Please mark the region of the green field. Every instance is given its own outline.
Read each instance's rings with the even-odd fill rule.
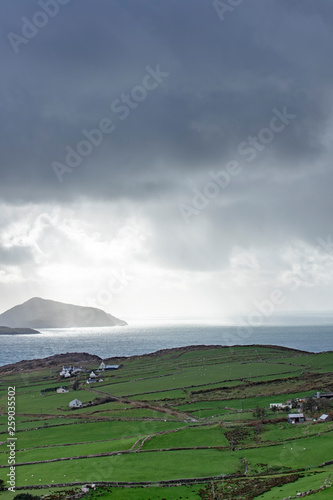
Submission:
[[[73,380],[65,380],[70,392],[65,394],[42,391],[63,385],[58,375],[61,365],[19,373],[0,371],[0,479],[5,479],[8,471],[7,426],[7,386],[16,386],[16,486],[39,495],[49,495],[51,491],[57,492],[57,498],[70,498],[75,488],[78,492],[83,484],[106,482],[110,485],[99,486],[86,496],[87,500],[102,499],[141,500],[209,499],[210,490],[218,492],[219,498],[262,499],[281,499],[310,489],[317,490],[310,498],[330,499],[332,466],[323,464],[333,460],[333,422],[321,423],[314,421],[321,413],[333,413],[330,403],[306,413],[308,420],[300,425],[287,424],[287,412],[269,410],[269,405],[311,396],[318,391],[332,392],[333,353],[308,354],[277,347],[239,346],[228,348],[213,348],[177,349],[163,352],[156,356],[140,356],[123,360],[121,369],[103,374],[104,382],[90,386],[85,383],[86,374],[76,376],[81,387],[73,390]],[[84,407],[72,410],[68,405],[75,397],[82,402]],[[13,492],[3,491],[0,496],[4,500],[13,500]],[[199,481],[199,484],[186,484],[187,480]],[[171,481],[170,485],[163,485],[161,481]],[[98,368],[92,364],[89,369]],[[120,482],[128,484],[116,486]]]

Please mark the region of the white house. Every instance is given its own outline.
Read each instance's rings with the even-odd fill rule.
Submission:
[[[63,387],[59,387],[56,392],[59,393],[67,393],[70,391],[68,390]]]
[[[73,369],[73,367],[71,366],[63,366],[63,371],[66,371],[71,372]]]
[[[72,376],[71,375],[70,372],[66,371],[68,372],[65,372],[64,376],[63,374],[64,378],[68,378]]]
[[[73,400],[69,403],[69,407],[72,408],[77,408],[82,407],[82,403],[83,404],[80,400],[76,399]]]
[[[285,408],[287,407],[291,409],[292,407],[292,405],[287,403],[283,404],[285,403],[272,403],[270,404],[270,408],[271,410],[274,406],[275,407],[279,409]]]
[[[87,379],[86,383],[89,384],[98,382],[97,381],[97,380],[93,378],[88,378],[90,379]]]
[[[106,364],[102,361],[99,366],[99,370],[104,370],[106,365],[104,365]]]
[[[90,378],[96,378],[96,374],[92,371],[90,374]]]
[[[81,368],[73,368],[72,373],[75,374],[83,371],[83,369]]]

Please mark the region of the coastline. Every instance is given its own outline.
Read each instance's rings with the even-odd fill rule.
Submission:
[[[88,363],[106,361],[111,364],[115,364],[131,360],[143,360],[147,358],[156,358],[165,355],[175,355],[176,358],[178,354],[190,352],[220,349],[230,350],[242,348],[246,349],[261,348],[270,348],[275,349],[280,352],[289,352],[298,355],[313,355],[314,353],[307,351],[275,345],[268,345],[258,344],[244,345],[240,344],[231,346],[219,345],[192,345],[158,350],[154,352],[139,355],[127,356],[119,356],[103,358],[99,356],[85,352],[62,353],[42,358],[28,360],[24,360],[0,366],[0,374],[17,369],[20,371],[25,370],[31,370],[54,366],[61,364],[80,363]],[[315,354],[321,354],[333,352],[333,351],[324,351]]]

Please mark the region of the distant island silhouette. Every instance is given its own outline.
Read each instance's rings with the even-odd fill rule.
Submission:
[[[11,328],[23,328],[25,329],[30,328],[34,329],[49,328],[91,327],[122,326],[127,325],[126,321],[117,318],[99,308],[78,306],[41,298],[35,297],[6,311],[0,315],[0,325]]]
[[[0,326],[0,335],[12,335],[31,334],[40,334],[40,332],[36,330],[29,328],[13,328],[2,326]]]

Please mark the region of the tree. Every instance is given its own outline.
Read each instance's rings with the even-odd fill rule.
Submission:
[[[317,410],[318,406],[317,400],[313,398],[309,397],[306,401],[303,402],[303,410],[312,413]]]
[[[320,409],[321,410],[325,412],[325,411],[329,412],[331,408],[331,401],[326,399],[321,399],[319,400],[318,401],[318,405]]]
[[[0,479],[0,491],[4,491],[6,489],[5,486],[5,481],[2,479]]]
[[[253,416],[259,418],[263,418],[266,414],[266,410],[265,408],[261,408],[257,406],[253,411]]]
[[[74,382],[73,386],[73,390],[75,391],[79,389],[80,383],[78,379],[77,378]]]

